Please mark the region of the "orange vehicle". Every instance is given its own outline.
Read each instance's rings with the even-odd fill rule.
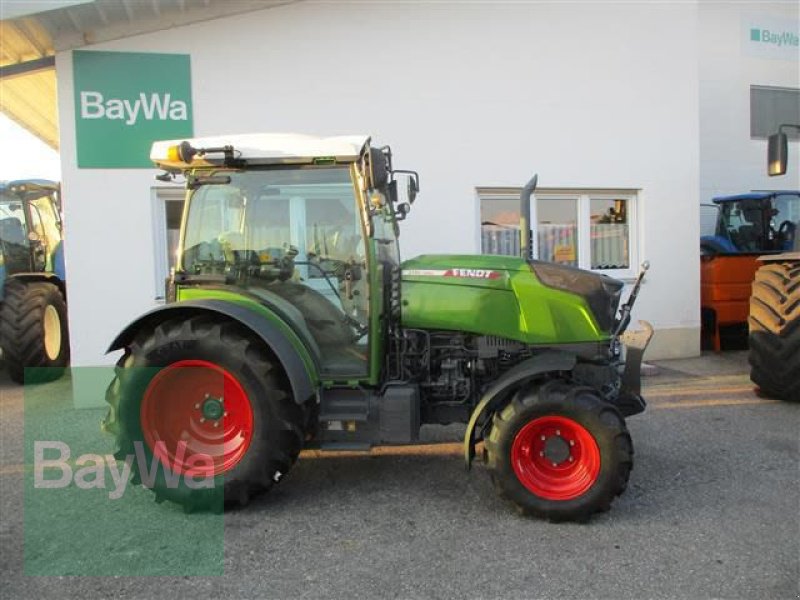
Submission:
[[[767,254],[784,252],[792,248],[796,232],[796,223],[800,215],[800,191],[777,191],[773,192],[758,192],[714,198],[713,202],[718,207],[718,218],[714,235],[701,237],[701,321],[704,341],[709,340],[715,352],[721,349],[720,328],[727,326],[744,326],[747,322],[752,284],[756,271],[759,267],[758,257]]]

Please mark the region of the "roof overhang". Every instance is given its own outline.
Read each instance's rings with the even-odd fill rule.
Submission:
[[[271,8],[300,0],[160,0],[33,0],[24,2],[0,2],[0,111],[53,148],[58,149],[59,142],[56,79],[54,59],[56,53],[100,43],[242,13]]]

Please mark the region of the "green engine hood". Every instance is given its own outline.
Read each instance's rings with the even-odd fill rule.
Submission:
[[[552,344],[602,341],[610,336],[624,283],[606,276],[570,267],[507,256],[485,255],[422,255],[402,263],[402,325],[408,328],[463,331],[481,335],[489,335],[512,339],[529,344]]]

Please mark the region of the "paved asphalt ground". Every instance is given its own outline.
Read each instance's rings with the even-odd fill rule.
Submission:
[[[636,449],[636,464],[627,493],[607,512],[585,525],[548,523],[518,516],[495,495],[482,464],[466,475],[457,444],[358,457],[305,455],[281,485],[243,510],[226,514],[218,537],[224,573],[216,577],[24,577],[23,538],[23,426],[22,393],[5,379],[0,380],[0,598],[122,597],[129,598],[568,598],[797,598],[800,591],[799,453],[800,407],[757,398],[747,378],[743,352],[700,359],[659,363],[660,373],[645,380],[649,411],[628,421]],[[89,531],[89,538],[113,564],[128,565],[167,546],[150,545],[145,522],[169,517],[173,532],[214,522],[197,515],[184,515],[168,504],[155,505],[146,491],[136,488],[128,505],[135,509],[134,518],[119,516],[116,530]],[[215,543],[200,531],[179,544],[178,560],[203,560]],[[53,526],[51,556],[40,551],[30,559],[55,565],[71,547],[58,526]],[[457,441],[458,427],[430,435],[439,441]],[[72,550],[79,565],[84,550]]]

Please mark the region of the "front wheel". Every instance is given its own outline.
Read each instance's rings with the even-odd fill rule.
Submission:
[[[485,441],[486,456],[494,484],[500,494],[516,506],[521,512],[557,521],[569,520],[586,521],[593,513],[608,510],[612,501],[625,490],[633,464],[633,447],[624,419],[616,408],[605,402],[592,388],[573,385],[563,381],[552,381],[538,387],[524,388],[515,394],[508,405],[494,415],[490,432]]]
[[[205,315],[175,319],[138,334],[118,366],[117,376],[108,389],[106,398],[110,408],[103,427],[118,437],[117,459],[131,461],[134,481],[152,489],[158,500],[168,500],[181,504],[188,510],[221,510],[224,505],[245,505],[253,495],[268,490],[286,474],[297,459],[304,440],[305,409],[294,401],[288,381],[279,363],[260,339],[236,323],[216,320]]]

